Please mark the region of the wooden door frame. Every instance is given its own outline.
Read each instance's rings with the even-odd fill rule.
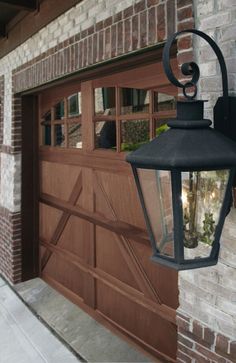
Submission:
[[[39,215],[38,198],[39,192],[38,169],[38,125],[37,121],[38,117],[38,100],[37,96],[31,95],[21,97],[22,105],[22,160],[21,195],[21,212],[22,230],[21,234],[22,244],[22,281],[24,281],[38,276],[39,272],[39,226]]]

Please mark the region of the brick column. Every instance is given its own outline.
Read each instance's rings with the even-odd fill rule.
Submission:
[[[178,332],[178,362],[215,362],[223,363],[236,362],[236,242],[236,212],[233,207],[227,218],[221,240],[221,246],[219,262],[216,266],[189,271],[179,272],[179,297],[180,305],[177,318]],[[207,33],[217,42],[223,52],[229,72],[229,86],[231,94],[236,95],[236,55],[235,51],[236,27],[235,17],[236,5],[235,1],[229,0],[194,0],[194,9],[196,28]],[[222,94],[221,77],[215,54],[203,40],[195,39],[193,48],[196,62],[199,64],[201,73],[199,92],[200,97],[209,101],[206,105],[205,118],[212,118],[212,110],[217,98]],[[185,41],[190,42],[190,39]]]

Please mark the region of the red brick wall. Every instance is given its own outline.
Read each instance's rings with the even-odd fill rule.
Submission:
[[[198,321],[182,315],[183,314],[178,314],[177,320],[178,330],[178,347],[177,362],[192,363],[190,362],[203,363],[211,362],[222,363],[236,362],[236,341],[233,341],[221,334],[214,332],[205,325]]]
[[[177,29],[179,30],[193,26],[192,0],[177,0],[177,6],[174,0],[142,0],[133,6],[131,6],[113,16],[102,21],[75,35],[47,51],[31,61],[15,69],[13,78],[14,82],[14,91],[18,92],[36,87],[40,85],[58,78],[81,70],[90,66],[128,53],[158,43],[162,42]],[[183,58],[193,53],[185,51],[193,46],[188,38],[184,41],[183,37],[179,45],[179,50],[183,50],[187,54],[180,56]]]
[[[13,283],[21,282],[22,272],[22,256],[21,233],[21,212],[12,212],[5,208],[0,208],[0,272],[5,278]],[[1,153],[12,154],[18,155],[21,149],[21,97],[13,95],[12,102],[12,145],[3,145],[3,115],[4,87],[2,87],[0,82],[0,100],[1,104],[0,119],[0,140],[1,142],[0,147]],[[1,192],[5,192],[2,189]]]
[[[21,213],[12,213],[5,209],[0,207],[0,271],[3,276],[8,280],[14,283],[21,282]]]
[[[3,126],[4,108],[4,76],[0,76],[0,146],[2,145],[3,141]]]

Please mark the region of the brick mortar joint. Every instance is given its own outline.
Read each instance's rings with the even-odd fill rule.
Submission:
[[[29,69],[34,65],[38,64],[56,54],[62,50],[64,51],[66,48],[70,48],[73,45],[78,44],[84,40],[87,39],[97,33],[98,34],[103,31],[111,25],[108,26],[96,31],[96,26],[99,22],[93,25],[94,29],[94,33],[88,34],[88,30],[92,27],[91,26],[81,31],[77,34],[65,40],[53,47],[44,52],[33,59],[19,66],[12,70],[13,75],[18,74],[22,71]],[[166,6],[167,8],[167,0],[163,3],[159,3],[150,7],[146,6],[144,10],[142,9],[138,12],[133,14],[121,19],[114,22],[113,21],[112,25],[118,24],[121,20],[123,22],[128,19],[131,19],[137,15],[139,20],[140,14],[144,11],[149,11],[149,9],[154,8],[158,9],[158,7],[164,5],[165,9],[165,16],[166,18],[167,11]],[[87,34],[78,40],[76,40],[76,37],[82,34]],[[104,23],[113,16],[111,16],[100,22]],[[165,22],[165,28],[167,25],[165,20]],[[176,8],[176,14],[177,12],[177,6]],[[165,29],[165,33],[168,31]],[[121,12],[124,12],[125,8],[124,10]]]
[[[189,328],[183,328],[181,329],[185,330],[177,333],[187,339],[195,343],[199,338],[204,340],[205,336],[205,333],[206,329],[210,329],[211,331],[214,335],[214,340],[212,344],[210,346],[210,350],[215,353],[215,349],[217,344],[217,337],[220,336],[224,336],[224,337],[227,341],[227,353],[230,354],[230,347],[231,343],[236,342],[236,339],[231,336],[228,336],[224,335],[219,331],[214,331],[205,323],[197,319],[192,317],[183,311],[183,309],[180,313],[177,309],[176,322],[177,320],[177,327],[179,327],[178,321],[179,319],[186,322],[189,326]],[[193,324],[196,323],[201,326],[202,330],[202,337],[200,337],[196,334],[194,333]],[[190,338],[186,335],[185,336],[184,331],[191,333],[196,339],[196,341]],[[201,345],[201,344],[202,343],[198,342],[197,343]]]

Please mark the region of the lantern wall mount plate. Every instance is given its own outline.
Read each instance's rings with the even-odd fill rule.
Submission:
[[[127,156],[126,160],[131,164],[144,214],[153,252],[152,260],[167,266],[180,270],[190,269],[215,265],[218,260],[220,244],[220,238],[226,216],[232,202],[232,189],[236,166],[236,127],[233,121],[236,111],[236,98],[228,96],[228,86],[227,71],[223,55],[215,42],[206,34],[194,29],[191,29],[176,33],[167,41],[163,54],[163,65],[168,79],[176,86],[182,88],[186,101],[177,101],[177,118],[168,122],[169,129],[165,132]],[[204,101],[195,100],[200,73],[198,65],[193,62],[183,64],[181,68],[183,74],[193,79],[184,84],[180,83],[175,77],[170,66],[170,49],[177,36],[184,33],[193,33],[205,39],[210,45],[218,58],[222,74],[223,96],[218,99],[215,108],[215,129],[210,127],[212,122],[204,118]],[[193,89],[193,94],[189,96],[189,88]]]

